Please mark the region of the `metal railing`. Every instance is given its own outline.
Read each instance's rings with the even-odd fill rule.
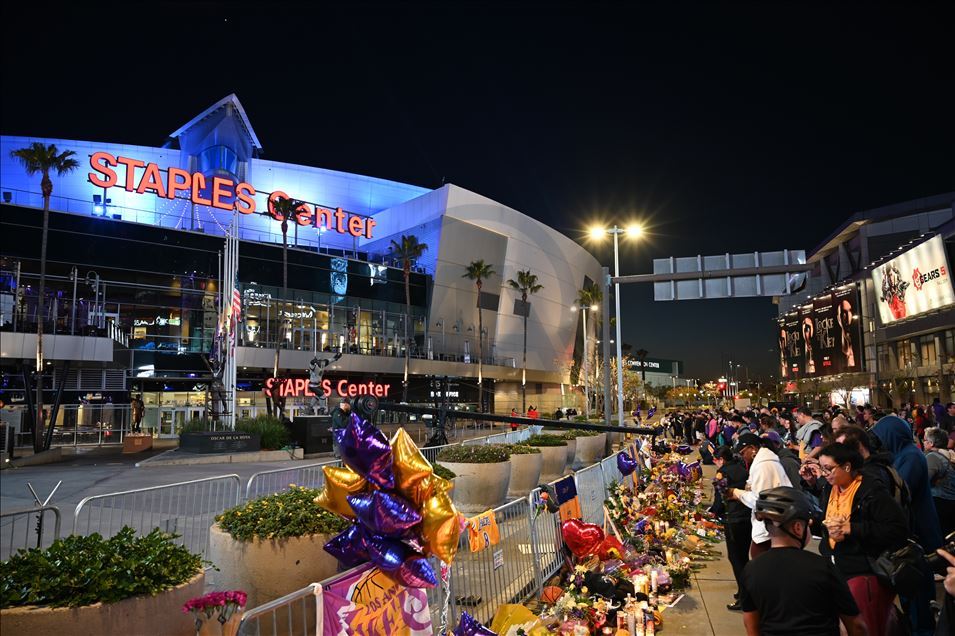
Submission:
[[[606,498],[606,488],[601,464],[597,463],[577,471],[575,475],[577,490],[583,521],[590,523],[601,523],[603,519],[603,503]]]
[[[319,601],[322,588],[321,584],[313,583],[306,587],[247,611],[243,615],[237,633],[241,636],[276,636],[280,634],[291,636],[311,636],[317,634],[317,626],[322,624],[319,614],[324,609]]]
[[[328,466],[341,466],[341,462],[337,460],[328,461],[289,468],[283,468],[259,472],[254,474],[249,478],[245,491],[245,501],[282,491],[293,485],[319,489],[325,485],[323,467]]]
[[[92,496],[83,499],[76,507],[73,523],[73,533],[86,535],[95,532],[107,537],[115,534],[124,526],[130,526],[140,533],[147,533],[156,528],[180,535],[178,542],[204,557],[208,557],[209,528],[213,525],[216,516],[228,508],[239,504],[242,493],[239,475],[226,475],[134,490]]]
[[[0,514],[0,561],[5,561],[22,549],[41,548],[47,547],[60,537],[61,527],[61,515],[59,509],[54,506],[43,506],[29,509],[7,512]],[[53,518],[52,524],[44,520],[49,512]]]
[[[535,592],[537,584],[529,519],[532,510],[529,498],[523,497],[493,510],[501,541],[494,545],[486,545],[480,552],[470,552],[470,543],[468,533],[463,533],[451,571],[451,582],[452,596],[473,596],[468,606],[454,604],[452,625],[457,623],[457,613],[464,609],[482,623],[489,622],[500,604],[519,603]],[[432,608],[432,615],[440,608]]]

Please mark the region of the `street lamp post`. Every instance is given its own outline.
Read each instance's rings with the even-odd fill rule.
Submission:
[[[623,390],[622,339],[621,335],[622,325],[620,303],[620,285],[617,281],[614,289],[616,324],[616,359],[617,381],[617,412],[619,426],[624,426],[624,395]],[[601,238],[607,234],[613,235],[614,259],[614,277],[618,279],[620,275],[619,266],[619,235],[625,233],[632,238],[638,238],[642,233],[642,228],[638,225],[632,225],[622,229],[615,225],[611,228],[607,229],[600,227],[592,228],[590,232],[593,238]]]

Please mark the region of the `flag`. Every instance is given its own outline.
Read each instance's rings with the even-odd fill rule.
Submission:
[[[235,285],[233,290],[232,299],[232,313],[235,321],[237,322],[241,321],[241,295],[238,289],[238,285]]]

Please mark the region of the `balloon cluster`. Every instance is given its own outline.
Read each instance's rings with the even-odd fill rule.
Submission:
[[[411,587],[435,587],[438,577],[426,557],[434,555],[449,565],[454,560],[464,520],[453,504],[450,493],[453,483],[432,473],[433,468],[404,429],[399,429],[390,442],[379,429],[353,413],[347,426],[334,431],[344,467],[324,467],[325,485],[315,502],[327,510],[353,521],[350,527],[326,543],[324,549],[347,568],[369,561],[399,583]]]

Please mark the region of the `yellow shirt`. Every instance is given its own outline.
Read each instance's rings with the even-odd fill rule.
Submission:
[[[862,477],[858,476],[847,486],[841,490],[837,487],[834,487],[831,492],[826,511],[826,520],[840,518],[848,520],[850,518],[854,497],[861,484]],[[829,542],[830,548],[835,548],[836,542],[830,537]]]
[[[497,545],[500,539],[499,531],[493,510],[490,510],[468,519],[467,527],[470,550],[472,552],[478,552],[489,546]]]

